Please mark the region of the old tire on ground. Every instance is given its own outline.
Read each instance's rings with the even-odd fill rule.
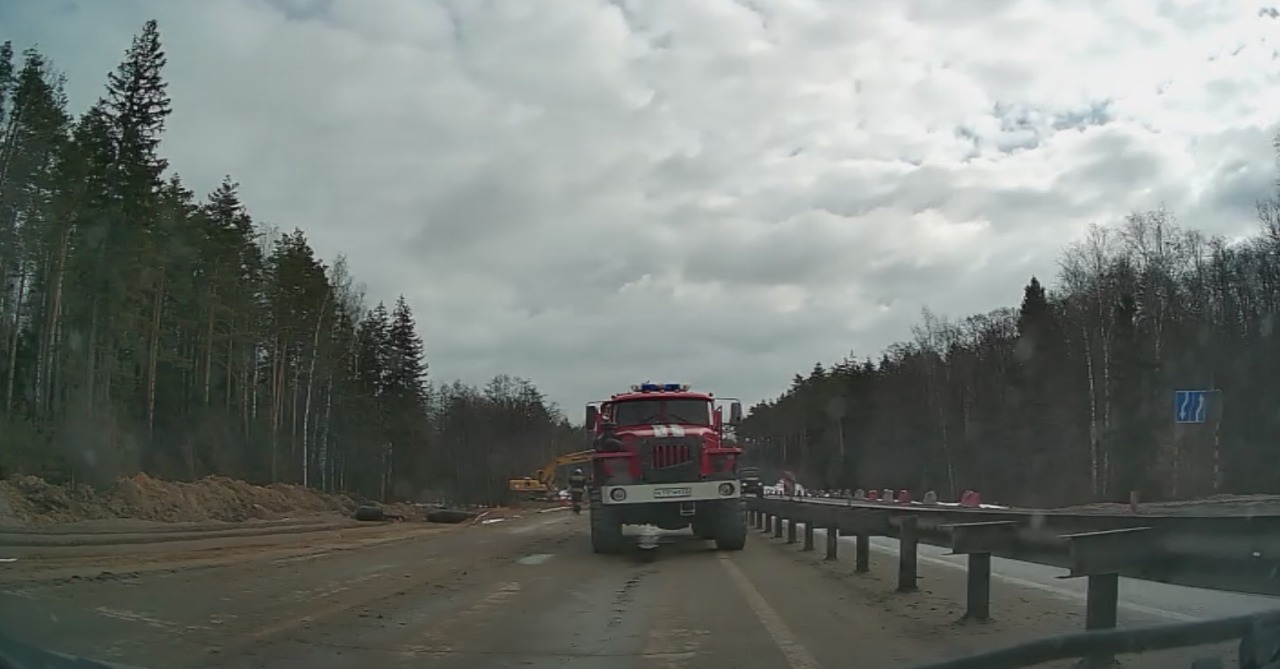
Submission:
[[[467,511],[448,509],[438,509],[429,512],[426,516],[426,521],[434,523],[454,524],[463,522],[474,518],[475,514]]]
[[[599,499],[593,497],[590,503],[590,532],[593,552],[600,554],[620,553],[623,549],[623,542],[622,525],[613,511],[602,504]]]
[[[714,539],[718,550],[735,551],[744,549],[748,533],[747,524],[738,502],[735,500],[731,502],[722,502],[717,505],[714,514]]]
[[[353,515],[354,519],[358,521],[381,521],[386,520],[386,515],[381,507],[374,505],[360,505],[355,511]]]

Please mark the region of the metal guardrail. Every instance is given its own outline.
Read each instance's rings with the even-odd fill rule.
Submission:
[[[980,522],[1012,522],[1016,537],[997,554],[1064,567],[1068,563],[1068,535],[1146,527],[1142,545],[1147,549],[1143,560],[1130,561],[1122,572],[1126,576],[1176,584],[1280,596],[1280,580],[1273,576],[1280,571],[1280,515],[1216,515],[1210,516],[1084,512],[1044,510],[971,508],[841,500],[765,497],[751,502],[784,503],[886,513],[895,528],[900,517],[915,516],[923,539],[946,544],[950,537],[941,527]]]
[[[1239,640],[1238,666],[1244,669],[1280,669],[1280,611],[1203,621],[1118,630],[1095,631],[1049,637],[992,651],[915,667],[914,669],[1019,669],[1057,660],[1079,658],[1089,663],[1105,664],[1109,658],[1122,654],[1133,654]],[[1206,657],[1193,662],[1192,669],[1219,669],[1225,666],[1220,657]]]
[[[1213,559],[1219,552],[1199,545],[1222,534],[1220,527],[1247,528],[1236,547],[1267,543],[1279,537],[1259,537],[1280,518],[1268,517],[1255,525],[1240,517],[1221,518],[1040,513],[1031,511],[944,508],[870,503],[816,503],[774,498],[747,498],[745,506],[749,524],[773,536],[794,544],[803,525],[803,551],[813,551],[816,527],[826,530],[825,560],[837,560],[840,535],[855,537],[854,573],[869,571],[871,536],[893,536],[899,539],[897,592],[917,590],[917,549],[923,533],[946,534],[953,554],[968,556],[966,619],[989,620],[990,614],[991,555],[1019,556],[1028,551],[1047,552],[1070,571],[1066,578],[1087,578],[1085,633],[1042,640],[972,657],[931,665],[930,669],[1024,667],[1058,659],[1082,657],[1090,664],[1107,663],[1115,653],[1130,653],[1242,639],[1241,667],[1280,669],[1280,611],[1211,621],[1116,631],[1120,577],[1193,559]],[[1221,666],[1208,659],[1195,665],[1197,669]],[[1256,663],[1244,663],[1256,655]]]

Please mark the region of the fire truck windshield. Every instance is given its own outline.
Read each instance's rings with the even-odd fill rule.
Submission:
[[[613,406],[613,417],[615,424],[620,426],[648,424],[673,424],[712,425],[711,403],[705,400],[693,399],[673,399],[669,400],[649,399],[621,401]]]

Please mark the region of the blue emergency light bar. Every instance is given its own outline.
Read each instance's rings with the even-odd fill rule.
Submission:
[[[688,391],[690,387],[688,384],[668,383],[664,384],[646,383],[631,386],[634,392],[681,392]]]

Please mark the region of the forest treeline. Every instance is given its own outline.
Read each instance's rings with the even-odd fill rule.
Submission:
[[[426,352],[406,300],[369,306],[341,256],[328,263],[319,259],[301,229],[285,232],[253,220],[230,177],[201,199],[171,170],[160,149],[165,123],[172,109],[164,77],[166,59],[157,25],[147,22],[106,82],[104,95],[78,118],[69,113],[63,77],[35,47],[17,53],[11,42],[0,47],[0,378],[0,471],[35,474],[54,481],[99,483],[140,471],[175,480],[218,474],[256,482],[291,482],[378,499],[452,496],[474,501],[496,501],[512,471],[530,471],[553,454],[579,445],[580,435],[530,381],[500,374],[484,387],[428,383]]]
[[[1280,492],[1280,226],[1280,192],[1259,194],[1257,234],[1232,243],[1181,226],[1164,210],[1135,213],[1111,226],[1096,226],[1064,253],[1053,289],[1032,277],[1023,290],[1020,306],[954,320],[926,311],[911,340],[893,345],[876,360],[855,356],[796,375],[786,393],[753,408],[741,431],[761,461],[778,469],[791,469],[815,486],[937,491],[942,498],[956,499],[964,489],[976,489],[988,500],[1033,505],[1126,500],[1131,490],[1147,501],[1225,493]],[[1203,424],[1175,423],[1177,390],[1209,390]]]

